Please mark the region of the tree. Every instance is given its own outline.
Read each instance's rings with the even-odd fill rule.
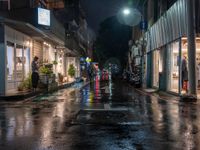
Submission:
[[[97,39],[95,43],[95,49],[94,53],[96,61],[98,61],[100,65],[101,68],[104,64],[109,58],[113,58],[113,57],[119,60],[122,65],[125,64],[126,60],[125,60],[127,52],[128,52],[128,41],[130,40],[131,36],[131,27],[120,24],[115,16],[113,17],[111,17],[105,20],[101,23],[99,33]]]
[[[70,64],[68,71],[68,75],[71,77],[74,77],[75,75],[75,68],[73,64]]]

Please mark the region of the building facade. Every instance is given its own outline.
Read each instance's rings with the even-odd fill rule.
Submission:
[[[164,91],[171,92],[178,95],[189,94],[199,96],[200,92],[199,88],[200,86],[200,80],[199,76],[200,70],[199,65],[200,67],[199,49],[200,49],[199,26],[199,10],[197,9],[199,5],[199,1],[194,0],[190,1],[184,0],[159,1],[159,4],[152,0],[148,0],[145,5],[146,10],[145,19],[148,20],[148,29],[143,33],[145,34],[140,34],[132,48],[133,56],[137,51],[138,48],[140,52],[145,52],[140,55],[144,60],[141,65],[142,67],[142,77],[143,87],[152,88],[156,88]],[[186,68],[187,78],[188,82],[183,82],[184,78],[184,68]],[[186,60],[186,66],[185,63],[185,58]],[[187,85],[185,88],[185,83]]]
[[[146,54],[147,62],[150,63],[146,65],[151,68],[147,71],[147,81],[151,81],[148,86],[157,88],[161,90],[172,92],[180,95],[187,94],[198,95],[200,91],[198,90],[199,86],[199,67],[200,61],[199,55],[200,41],[198,35],[198,31],[195,27],[195,20],[198,22],[197,19],[190,19],[191,18],[195,18],[199,13],[198,11],[194,12],[194,4],[196,1],[177,0],[167,11],[163,12],[162,16],[152,25],[146,33],[147,41]],[[188,82],[184,83],[185,77],[185,72],[187,77]],[[186,64],[183,62],[186,61]],[[187,84],[185,88],[185,84]]]
[[[58,5],[46,0],[44,4],[42,1],[29,1],[25,0],[17,2],[18,1],[9,1],[9,5],[3,4],[1,11],[0,30],[1,34],[0,39],[0,48],[1,52],[0,57],[0,70],[2,74],[0,77],[1,81],[3,81],[0,87],[0,95],[5,95],[9,94],[16,93],[19,85],[28,77],[31,72],[31,62],[34,56],[38,56],[41,65],[53,64],[53,71],[57,78],[58,81],[58,74],[62,75],[64,78],[68,78],[68,69],[70,64],[73,64],[76,70],[76,74],[75,77],[80,77],[80,65],[79,61],[80,57],[79,45],[72,49],[66,45],[66,35],[67,31],[66,24],[63,24],[57,17],[54,11],[55,7],[57,8],[59,5],[59,9],[63,8],[61,1]],[[45,15],[45,18],[42,18],[39,23],[39,18],[43,15]],[[10,6],[8,7],[5,10],[5,6]]]

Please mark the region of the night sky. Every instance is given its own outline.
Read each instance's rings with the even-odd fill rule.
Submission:
[[[87,20],[89,27],[93,29],[96,33],[98,32],[99,24],[107,18],[116,15],[119,11],[120,9],[126,6],[136,6],[142,1],[140,0],[81,0],[81,5],[83,8],[86,14]]]

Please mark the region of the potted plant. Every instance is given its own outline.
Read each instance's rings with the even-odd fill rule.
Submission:
[[[73,64],[70,64],[68,71],[68,74],[72,79],[75,75],[75,68]]]
[[[27,78],[22,82],[20,83],[18,87],[18,91],[30,90],[32,86],[31,78],[31,74],[29,74]]]
[[[40,73],[40,78],[42,83],[47,84],[47,82],[50,83],[52,82],[51,75],[52,77],[53,72],[51,68],[52,68],[52,64],[47,64],[47,65],[40,67],[39,71]]]
[[[58,73],[58,79],[59,83],[63,83],[64,76],[60,73]]]
[[[53,63],[53,65],[57,65],[59,63],[55,60],[51,63]]]
[[[24,87],[23,82],[21,82],[18,87],[18,91],[23,91],[24,89]]]

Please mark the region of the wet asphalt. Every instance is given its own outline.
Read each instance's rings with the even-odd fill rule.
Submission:
[[[83,83],[79,83],[70,88],[64,89],[47,95],[43,95],[30,99],[22,101],[0,102],[0,150],[193,150],[200,149],[200,111],[198,103],[182,103],[172,98],[163,100],[151,95],[146,95],[136,91],[133,87],[124,82],[119,80],[113,81],[97,81],[83,86]]]

